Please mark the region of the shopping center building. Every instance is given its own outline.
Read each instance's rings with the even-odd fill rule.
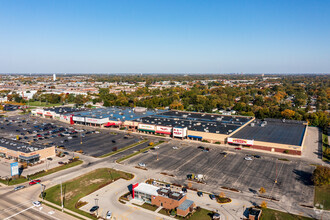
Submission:
[[[113,128],[118,128],[142,133],[159,135],[186,140],[200,141],[210,143],[232,145],[238,147],[242,147],[273,152],[287,153],[296,155],[300,155],[303,149],[308,126],[307,122],[273,119],[258,120],[253,117],[240,116],[236,115],[226,115],[203,113],[192,112],[150,109],[139,107],[132,108],[126,107],[106,107],[108,108],[87,109],[62,108],[40,109],[34,110],[34,115],[45,117],[53,114],[52,118],[57,119],[72,124],[76,124],[104,128],[108,127]]]
[[[55,155],[55,146],[51,146],[33,145],[12,140],[4,138],[0,138],[0,156],[4,158],[10,159],[14,159],[14,160],[19,162],[34,163],[47,158],[56,156]]]

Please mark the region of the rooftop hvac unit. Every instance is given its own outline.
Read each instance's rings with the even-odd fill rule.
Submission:
[[[265,124],[261,124],[261,127],[265,127]]]
[[[204,115],[206,114],[202,114],[202,117],[206,116]]]
[[[161,123],[162,122],[158,122],[159,126]]]
[[[229,133],[233,132],[231,131],[233,130],[228,130]]]
[[[130,115],[131,118],[133,118],[133,115]]]
[[[220,117],[216,118],[217,121],[222,121],[222,118],[218,118]]]
[[[217,134],[219,134],[219,131],[216,131]]]
[[[251,123],[250,126],[253,127],[255,126],[255,123]]]
[[[182,115],[183,118],[187,118],[189,116],[187,115]]]
[[[178,112],[175,112],[175,114],[178,114]]]
[[[225,125],[224,123],[224,127],[227,127],[226,123]]]

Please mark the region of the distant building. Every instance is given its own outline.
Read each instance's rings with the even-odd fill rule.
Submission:
[[[56,74],[54,72],[53,77],[53,81],[56,81]]]

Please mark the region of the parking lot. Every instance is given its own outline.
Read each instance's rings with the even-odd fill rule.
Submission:
[[[84,154],[97,157],[110,152],[116,149],[119,150],[119,149],[135,143],[142,139],[137,135],[128,135],[124,133],[107,131],[103,130],[96,130],[96,129],[84,126],[83,129],[78,129],[70,125],[53,120],[49,120],[25,116],[19,116],[15,117],[11,117],[0,119],[1,132],[1,136],[12,139],[16,139],[17,134],[22,142],[32,142],[38,144],[46,144],[58,146],[61,146],[70,151],[82,151]]]
[[[250,154],[243,150],[231,151],[226,151],[228,155],[223,155],[226,148],[214,147],[210,147],[210,152],[204,152],[197,147],[200,145],[185,142],[171,141],[171,142],[161,145],[160,149],[156,149],[145,154],[141,154],[126,161],[126,163],[135,166],[139,163],[145,163],[148,169],[154,169],[160,172],[164,172],[175,175],[175,182],[181,184],[188,184],[187,175],[192,173],[197,174],[202,174],[206,176],[205,184],[193,183],[193,187],[198,189],[216,193],[223,187],[233,188],[243,192],[256,194],[260,187],[264,187],[267,195],[282,201],[289,200],[293,202],[299,202],[299,204],[311,204],[313,201],[313,188],[310,181],[310,177],[314,168],[313,167],[298,160],[283,161],[266,154],[259,154],[260,158],[256,158],[251,154],[252,161],[245,160],[246,154]],[[176,147],[179,149],[172,149]]]

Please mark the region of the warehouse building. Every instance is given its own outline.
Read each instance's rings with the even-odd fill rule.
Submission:
[[[297,155],[301,155],[302,150],[304,143],[305,137],[307,133],[307,122],[299,121],[286,120],[274,119],[267,119],[263,120],[255,120],[245,127],[236,133],[232,135],[227,139],[229,144],[244,146],[254,149],[264,150],[274,152],[285,153]]]
[[[133,185],[132,194],[133,198],[137,199],[150,204],[160,207],[160,206],[164,208],[169,210],[176,209],[178,215],[183,217],[187,215],[192,212],[195,206],[194,201],[188,200],[186,194],[179,192],[173,191],[168,188],[160,188],[149,184],[143,183],[138,183]]]
[[[32,145],[25,143],[4,138],[0,138],[0,156],[4,158],[13,159],[16,161],[21,162],[32,163],[32,164],[41,160],[44,160],[49,157],[53,157],[56,155],[55,152],[55,146],[50,146],[52,147],[47,146],[37,145]]]

